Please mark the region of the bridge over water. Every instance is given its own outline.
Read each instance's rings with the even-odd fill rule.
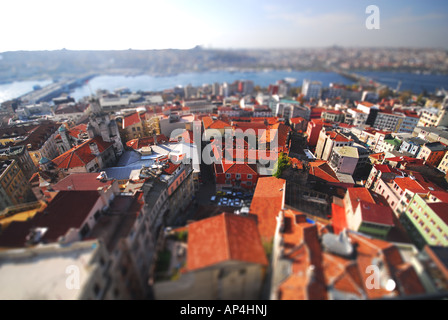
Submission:
[[[18,99],[26,103],[32,104],[36,104],[42,102],[48,102],[64,93],[69,93],[73,89],[77,87],[82,86],[85,82],[89,80],[95,76],[95,74],[87,74],[82,76],[74,78],[66,79],[52,83],[42,88],[32,91],[21,96]]]

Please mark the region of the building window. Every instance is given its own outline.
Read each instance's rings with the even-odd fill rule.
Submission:
[[[81,237],[85,237],[88,233],[90,230],[90,228],[88,224],[86,222],[82,228],[80,232],[81,236]]]
[[[231,174],[230,173],[226,173],[226,179],[230,179],[231,178]]]
[[[93,290],[96,297],[99,295],[100,291],[100,286],[96,283],[95,282]]]
[[[248,174],[247,177],[247,179],[252,179],[253,178],[252,174]]]

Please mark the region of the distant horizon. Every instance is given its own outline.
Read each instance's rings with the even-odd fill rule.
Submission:
[[[116,51],[170,51],[168,50],[177,51],[186,51],[198,49],[200,47],[200,50],[233,51],[277,51],[282,50],[286,51],[301,50],[326,49],[336,48],[347,49],[376,49],[397,50],[401,49],[424,50],[443,50],[448,51],[448,47],[404,46],[357,46],[329,45],[325,46],[281,47],[275,47],[243,48],[245,47],[237,48],[226,48],[195,46],[190,48],[168,48],[146,49],[141,48],[137,49],[132,48],[124,49],[65,49],[67,48],[56,49],[23,50],[13,50],[0,52],[0,54],[24,52],[55,52],[59,51],[80,52],[87,52],[91,51],[93,52]]]

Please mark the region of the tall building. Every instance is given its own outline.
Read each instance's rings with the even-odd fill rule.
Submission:
[[[27,202],[30,200],[36,200],[32,194],[28,181],[19,166],[17,160],[0,160],[0,211],[10,206],[19,204]]]
[[[318,99],[321,97],[322,87],[322,82],[318,81],[313,81],[306,79],[304,79],[302,86],[302,93],[305,97],[305,98],[309,99],[311,98]]]
[[[24,145],[20,145],[18,146],[11,146],[0,150],[0,159],[3,160],[13,159],[16,160],[23,173],[27,179],[30,179],[32,175],[36,172],[37,169],[32,160],[28,151],[27,147]]]
[[[87,128],[88,137],[91,139],[97,136],[101,136],[104,141],[113,143],[113,147],[116,155],[119,156],[123,153],[124,149],[120,135],[118,126],[116,122],[110,119],[109,115],[101,111],[101,109],[97,101],[91,101],[91,110],[92,112]]]

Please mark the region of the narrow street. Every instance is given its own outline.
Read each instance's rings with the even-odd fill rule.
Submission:
[[[213,169],[212,165],[200,164],[202,184],[201,182],[200,185],[199,190],[196,197],[198,204],[209,204],[212,196],[216,194],[216,185],[215,185]]]

